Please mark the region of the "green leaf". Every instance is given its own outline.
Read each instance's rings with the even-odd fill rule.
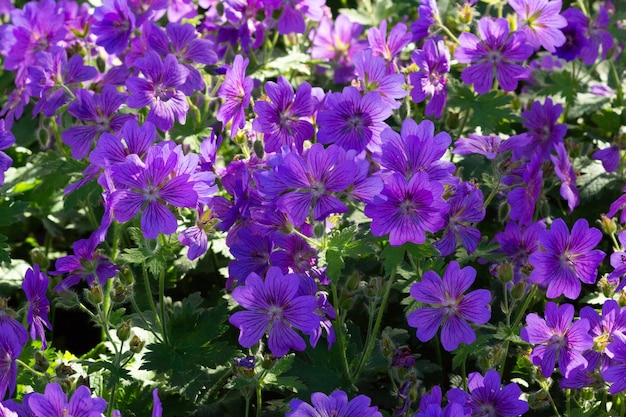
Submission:
[[[404,258],[405,251],[407,247],[407,243],[401,246],[397,246],[387,245],[381,254],[383,261],[384,270],[388,276],[397,269],[399,265],[403,262]]]
[[[20,220],[20,218],[24,213],[28,207],[29,203],[25,201],[12,201],[4,200],[0,206],[0,226],[6,226],[14,223]]]
[[[326,269],[326,273],[331,280],[336,283],[340,279],[341,272],[345,265],[344,261],[339,252],[333,249],[328,249],[326,253],[325,259],[327,267]]]
[[[470,345],[460,343],[458,347],[454,352],[454,357],[452,360],[452,365],[453,369],[458,369],[464,363],[466,363],[469,357],[476,357],[484,353],[484,349],[488,346],[488,343],[492,337],[491,335],[487,335],[483,334],[478,336],[475,342]]]
[[[471,128],[480,127],[483,134],[492,133],[498,133],[498,126],[504,122],[510,123],[520,121],[520,117],[511,112],[511,106],[512,97],[500,92],[492,91],[486,94],[478,95],[467,86],[457,81],[448,82],[450,94],[446,105],[452,108],[459,108],[461,112],[470,111],[470,114],[467,120],[466,128]]]

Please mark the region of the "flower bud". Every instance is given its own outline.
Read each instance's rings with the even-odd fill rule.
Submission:
[[[135,280],[134,277],[132,270],[128,265],[122,265],[120,268],[120,274],[119,272],[120,281],[125,285],[129,286],[133,284]]]
[[[125,341],[129,339],[131,332],[131,325],[130,321],[123,321],[117,328],[116,333],[117,337],[122,341]]]
[[[101,288],[98,284],[94,284],[88,291],[87,289],[87,299],[94,305],[102,303],[103,299],[103,292]]]
[[[510,292],[512,297],[517,300],[519,300],[524,296],[526,289],[526,284],[523,282],[519,282],[519,283],[512,287]]]
[[[497,270],[497,275],[500,280],[504,283],[509,283],[507,282],[513,281],[512,280],[514,276],[514,270],[512,265],[508,262],[504,262],[504,263],[498,265]]]
[[[55,373],[57,377],[62,379],[66,379],[70,376],[76,373],[76,371],[70,366],[66,364],[62,363],[55,368]]]
[[[618,301],[619,306],[621,307],[625,307],[626,305],[626,291],[621,291]]]
[[[33,367],[34,370],[44,373],[47,371],[50,365],[49,362],[45,356],[41,351],[37,351],[35,354],[35,363]]]
[[[617,226],[616,222],[614,218],[610,218],[603,214],[602,214],[599,222],[602,230],[605,234],[610,235],[614,234],[617,230]]]
[[[140,339],[137,335],[135,335],[131,338],[130,343],[130,350],[134,353],[140,353],[143,348],[145,344],[145,342]]]
[[[33,264],[38,264],[40,268],[41,271],[44,271],[48,269],[49,265],[49,261],[44,251],[40,248],[33,248],[30,252],[30,256]]]
[[[458,17],[460,22],[467,25],[471,23],[472,22],[473,14],[473,10],[471,5],[467,2],[466,2],[461,6],[459,6],[458,11]]]

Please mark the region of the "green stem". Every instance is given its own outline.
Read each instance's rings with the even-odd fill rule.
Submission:
[[[47,377],[46,376],[46,374],[42,372],[37,371],[21,360],[20,359],[16,359],[16,363],[21,366],[26,370],[41,378]]]
[[[347,379],[351,381],[352,379],[350,373],[349,365],[347,360],[347,356],[345,336],[343,329],[344,319],[345,319],[344,315],[343,310],[338,313],[333,327],[334,327],[336,334],[342,359],[342,363],[344,374]],[[337,310],[339,308],[339,301],[338,296],[337,287],[335,283],[331,281],[331,289],[333,300],[333,304]]]
[[[262,403],[262,394],[261,387],[260,383],[256,385],[256,408],[257,406],[256,413],[256,417],[261,417]]]
[[[358,380],[358,377],[365,367],[374,347],[378,332],[379,331],[383,316],[389,297],[397,272],[395,269],[388,279],[383,297],[378,312],[375,324],[374,325],[373,334],[366,346],[363,356],[362,356],[356,371],[353,376],[352,381],[353,383]]]
[[[589,16],[586,5],[585,5],[583,0],[577,0],[577,3],[582,12],[586,15],[584,16]]]
[[[245,397],[246,401],[245,410],[245,417],[249,417],[250,398],[250,393],[247,393]]]
[[[550,390],[546,390],[547,393],[554,412],[555,412],[556,417],[561,417],[561,416],[555,403],[549,391]]]
[[[161,324],[161,328],[163,335],[164,340],[166,344],[169,344],[169,338],[167,332],[167,320],[165,306],[165,298],[164,294],[165,280],[165,271],[161,270],[159,277],[159,300],[160,306]]]
[[[488,196],[485,200],[484,203],[484,208],[488,207],[490,203],[500,190],[500,186],[502,174],[497,168],[495,161],[496,160],[492,160],[492,169],[497,179],[497,183],[495,187],[493,188]]]
[[[142,264],[142,268],[144,283],[145,288],[146,286],[146,293],[150,307],[155,318],[158,328],[163,332],[163,327],[153,298],[150,284],[145,263],[144,261]],[[165,337],[163,333],[162,336]]]
[[[163,343],[163,341],[161,337],[154,331],[152,327],[145,318],[142,311],[140,309],[133,295],[132,297],[131,295],[130,300],[132,305],[135,310],[136,311],[147,330],[149,330],[155,337],[159,343]]]
[[[510,312],[507,311],[507,328],[512,329],[516,329],[520,323],[524,316],[537,290],[537,286],[533,285],[527,296],[521,309],[515,319],[514,324],[510,327]],[[499,369],[500,376],[503,378],[503,374],[508,354],[508,349],[510,344],[510,340],[506,339],[504,343],[503,353]],[[505,294],[505,299],[506,301],[509,295]],[[506,293],[506,283],[505,286],[505,291]],[[508,302],[505,304],[508,305]]]
[[[611,70],[611,72],[615,80],[617,91],[617,104],[618,106],[622,106],[623,102],[623,92],[622,83],[617,71],[614,61],[611,59],[609,59],[609,63]]]

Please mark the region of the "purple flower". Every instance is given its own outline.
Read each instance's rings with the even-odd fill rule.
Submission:
[[[621,158],[619,146],[614,145],[606,148],[595,151],[592,155],[593,159],[601,161],[604,169],[608,172],[615,172],[619,166]]]
[[[153,407],[151,417],[162,417],[163,407],[162,409],[162,404],[158,395],[158,388],[153,389]]]
[[[74,255],[70,255],[59,258],[55,264],[56,271],[49,272],[52,276],[66,273],[70,274],[58,284],[54,289],[56,291],[64,290],[76,285],[84,278],[89,286],[93,286],[96,281],[101,287],[105,287],[108,280],[117,274],[119,268],[96,250],[97,242],[92,239],[83,239],[76,241],[73,245]]]
[[[463,70],[461,77],[464,83],[473,84],[477,93],[484,94],[490,90],[493,84],[494,73],[501,88],[505,91],[514,91],[517,87],[518,81],[529,78],[529,73],[527,69],[514,63],[526,60],[533,53],[533,49],[526,41],[526,33],[519,31],[515,32],[509,36],[509,25],[507,20],[502,18],[494,19],[487,16],[478,20],[478,28],[481,40],[471,33],[463,32],[459,38],[460,47],[455,51],[455,57],[460,63],[473,64]]]
[[[598,244],[602,238],[602,232],[595,228],[590,228],[586,219],[579,219],[574,225],[570,234],[564,221],[559,218],[554,220],[549,231],[542,232],[539,240],[544,251],[534,253],[530,255],[530,263],[534,268],[530,277],[530,281],[547,287],[547,298],[556,298],[562,294],[571,299],[575,299],[579,296],[581,289],[580,281],[589,284],[595,283],[597,276],[597,268],[604,258],[606,254],[600,250],[593,250]]]
[[[444,226],[444,217],[450,208],[443,198],[443,186],[438,182],[429,180],[428,174],[419,171],[409,181],[402,175],[395,173],[386,178],[385,185],[380,197],[375,198],[365,206],[365,215],[372,219],[370,226],[373,236],[383,236],[389,233],[389,243],[394,246],[399,246],[407,242],[421,244],[426,241],[426,232],[436,232]]]
[[[309,334],[319,327],[320,317],[315,312],[317,301],[315,297],[310,295],[298,296],[299,282],[297,275],[291,274],[283,275],[278,267],[270,267],[264,280],[254,272],[247,277],[245,286],[235,288],[232,294],[233,299],[247,310],[235,312],[230,318],[229,322],[240,329],[239,343],[244,347],[250,347],[258,343],[263,336],[268,333],[268,347],[274,356],[281,357],[287,354],[291,348],[301,351],[307,347],[301,336],[297,334],[294,328]]]
[[[433,338],[441,325],[441,343],[445,350],[454,351],[460,343],[470,344],[475,341],[476,336],[467,321],[479,324],[484,324],[488,322],[491,316],[490,306],[491,295],[488,290],[481,289],[464,294],[470,287],[476,278],[476,270],[469,266],[462,269],[456,261],[451,261],[446,269],[442,278],[433,271],[428,271],[423,274],[421,282],[414,283],[411,287],[410,294],[417,301],[430,305],[430,307],[419,308],[408,315],[408,325],[418,328],[416,334],[420,341],[425,342]]]
[[[387,20],[383,19],[378,27],[372,27],[367,31],[369,45],[375,55],[383,57],[389,64],[411,40],[412,36],[410,33],[407,33],[407,26],[403,23],[397,23],[391,30],[387,38]]]
[[[531,352],[530,358],[534,364],[542,367],[542,375],[547,378],[551,376],[558,362],[560,373],[567,377],[577,367],[587,367],[587,362],[582,353],[593,346],[593,341],[589,332],[589,323],[585,318],[572,323],[574,315],[574,307],[568,303],[560,306],[552,302],[548,302],[545,309],[545,320],[534,313],[528,314],[526,318],[527,327],[522,328],[520,335],[523,341],[536,345]]]
[[[578,204],[579,200],[578,190],[576,186],[576,175],[569,159],[565,145],[560,141],[556,146],[557,155],[551,155],[550,157],[554,165],[554,170],[556,175],[561,181],[560,194],[567,202],[571,213]]]
[[[65,4],[57,4],[54,0],[29,1],[21,9],[17,8],[11,12],[12,24],[3,24],[6,30],[3,42],[9,45],[1,45],[5,53],[4,67],[8,70],[17,70],[16,81],[20,81],[23,77],[25,70],[34,62],[36,53],[40,51],[49,51],[50,47],[62,44],[68,36],[68,32],[65,26],[66,21],[65,16],[67,9]]]
[[[32,270],[29,268],[26,272],[22,287],[29,303],[29,307],[27,320],[30,327],[31,340],[36,340],[38,336],[42,343],[42,348],[44,351],[47,347],[44,326],[50,330],[53,328],[48,319],[48,313],[50,309],[50,304],[46,294],[49,283],[48,276],[39,270],[39,265],[35,264]]]
[[[48,117],[54,116],[56,112],[68,99],[67,89],[76,87],[79,83],[93,79],[97,74],[97,70],[93,67],[84,65],[82,55],[73,55],[68,61],[65,49],[58,47],[53,47],[50,52],[37,52],[37,63],[28,67],[29,86],[31,95],[39,99],[33,110],[33,115],[41,112]]]
[[[313,45],[311,49],[311,57],[314,59],[319,59],[327,61],[334,61],[336,65],[334,73],[334,81],[338,84],[342,84],[351,81],[354,75],[354,68],[352,64],[352,57],[367,46],[367,42],[358,40],[362,32],[362,25],[351,21],[346,15],[339,14],[334,22],[334,27],[332,20],[324,17],[320,22],[316,30],[311,36]]]
[[[198,195],[188,173],[170,177],[179,162],[180,157],[174,152],[169,153],[161,147],[153,147],[148,152],[145,163],[134,154],[128,156],[125,163],[117,164],[111,167],[112,178],[118,188],[111,196],[111,205],[115,219],[119,222],[127,222],[141,211],[141,228],[146,238],[155,239],[159,233],[170,234],[175,232],[177,228],[176,218],[166,206],[168,204],[177,207],[196,207],[198,200]]]
[[[238,284],[243,284],[248,276],[252,273],[263,276],[269,267],[270,256],[274,248],[274,243],[271,236],[266,234],[254,234],[246,228],[238,232],[238,240],[230,246],[230,251],[234,258],[229,263],[228,269],[229,271],[229,279],[237,279]]]
[[[68,113],[85,123],[81,125],[74,125],[62,133],[62,140],[71,147],[72,156],[76,159],[82,159],[88,155],[94,140],[97,140],[101,133],[106,132],[117,134],[128,120],[136,118],[132,115],[118,113],[119,107],[125,102],[127,95],[119,92],[113,85],[105,85],[101,94],[95,94],[82,88],[76,92],[77,99],[68,106]]]
[[[610,263],[614,270],[607,277],[608,281],[614,282],[618,280],[621,280],[626,273],[626,252],[621,251],[617,251],[612,253],[610,257]],[[618,235],[618,239],[622,248],[626,248],[626,231],[623,231]],[[626,284],[626,280],[620,282],[615,291],[616,292],[620,291]]]
[[[5,129],[5,123],[4,119],[0,119],[0,185],[4,185],[4,174],[12,164],[12,159],[3,152],[1,151],[10,147],[14,144],[16,140],[14,136],[11,131]]]
[[[446,224],[444,233],[441,239],[434,244],[440,252],[441,256],[447,256],[452,254],[456,249],[459,239],[469,255],[476,249],[481,240],[481,234],[479,230],[467,223],[477,223],[483,220],[485,215],[485,209],[483,203],[483,193],[473,184],[465,182],[454,188],[453,195],[447,200],[451,210],[446,214],[445,219]]]
[[[277,23],[278,33],[284,35],[292,33],[304,33],[306,28],[305,16],[314,21],[320,21],[324,14],[323,8],[325,4],[325,0],[282,0],[282,13]]]
[[[581,10],[570,7],[561,14],[566,19],[567,24],[562,30],[566,40],[563,45],[555,49],[555,55],[569,62],[582,56],[582,51],[589,46],[589,39],[585,36],[589,23],[589,19]]]
[[[503,142],[499,136],[491,134],[487,136],[475,134],[470,134],[468,138],[463,137],[455,141],[452,153],[460,155],[464,155],[479,154],[485,156],[488,160],[493,160],[499,155],[505,152],[527,144],[530,139],[528,135],[524,134],[513,136]]]
[[[170,53],[174,55],[178,60],[187,70],[187,74],[186,81],[178,88],[188,96],[192,95],[194,91],[200,91],[205,89],[205,84],[201,74],[191,63],[207,65],[212,65],[216,63],[218,58],[214,50],[214,45],[212,41],[208,39],[199,39],[194,26],[190,24],[169,23],[166,27],[166,33],[159,27],[155,25],[147,26],[149,29],[148,42],[148,46],[153,49],[162,56],[166,56]]]
[[[405,79],[405,75],[393,72],[389,72],[387,64],[383,58],[373,55],[372,50],[368,48],[358,53],[352,58],[355,66],[355,73],[357,76],[357,82],[361,90],[365,92],[374,91],[379,93],[382,100],[393,109],[399,108],[402,104],[398,100],[406,96],[408,92],[404,89]]]
[[[434,134],[435,129],[433,121],[425,120],[418,124],[413,119],[407,119],[402,124],[400,135],[390,128],[385,129],[382,133],[382,150],[379,157],[381,166],[388,170],[402,174],[408,181],[415,173],[424,172],[428,174],[430,181],[436,181],[446,185],[458,184],[458,178],[452,176],[456,168],[453,163],[442,160],[452,140],[449,134],[445,132]]]
[[[218,110],[216,118],[225,125],[232,120],[230,135],[234,137],[238,130],[245,126],[245,110],[249,104],[253,87],[253,82],[251,78],[244,76],[249,60],[244,58],[240,55],[236,55],[232,67],[227,70],[225,79],[218,92],[219,97],[225,100]]]
[[[328,396],[320,392],[313,393],[311,396],[311,405],[299,399],[294,399],[289,404],[291,411],[286,414],[286,417],[324,417],[328,416],[339,417],[382,417],[382,413],[378,412],[378,407],[370,406],[371,399],[364,395],[360,395],[349,401],[346,393],[340,390],[336,390]]]
[[[115,54],[119,55],[129,46],[132,33],[135,27],[135,15],[131,12],[127,0],[104,0],[102,6],[96,8],[94,12],[94,22],[92,28],[93,33],[97,36],[96,44],[104,47],[109,54]]]
[[[429,36],[432,27],[440,20],[439,11],[437,5],[436,0],[420,0],[420,4],[418,8],[418,19],[410,25],[410,29],[413,34],[412,41],[417,42]]]
[[[69,402],[67,400],[67,396],[58,383],[50,383],[46,386],[44,394],[38,393],[32,393],[28,400],[28,404],[32,412],[39,417],[61,417],[69,415],[74,416],[95,417],[100,415],[106,410],[106,401],[99,397],[92,397],[90,390],[87,386],[80,385],[73,394]]]
[[[429,98],[425,111],[425,115],[431,117],[440,118],[447,99],[447,79],[445,75],[450,69],[450,54],[443,41],[439,40],[430,39],[425,42],[423,49],[414,51],[412,55],[413,62],[419,67],[418,71],[409,74],[409,82],[413,87],[411,91],[411,97],[413,101],[419,103]]]
[[[19,357],[23,348],[28,340],[28,334],[25,328],[16,320],[0,308],[0,400],[4,399],[7,392],[10,398],[16,388],[17,366],[16,361]]]
[[[589,22],[588,32],[589,36],[589,41],[587,46],[581,51],[581,56],[585,65],[593,65],[598,56],[600,46],[602,46],[602,60],[607,60],[607,53],[615,44],[614,40],[609,31],[606,30],[610,22],[610,16],[607,8],[604,4],[600,4],[597,16]]]
[[[516,283],[523,279],[528,277],[528,274],[531,269],[529,262],[529,255],[539,250],[539,237],[541,232],[545,230],[545,224],[538,222],[531,223],[526,227],[521,227],[517,223],[509,222],[506,226],[504,232],[497,232],[494,239],[499,243],[501,247],[497,252],[502,253],[511,261],[514,267],[514,282]]]
[[[526,413],[529,408],[527,402],[519,399],[522,392],[518,385],[513,382],[501,388],[500,376],[496,370],[488,370],[484,377],[475,371],[468,376],[468,387],[470,394],[463,393],[467,398],[465,406],[470,408],[472,416],[491,417],[513,417],[520,416]]]
[[[596,365],[600,364],[600,369],[603,371],[615,363],[607,354],[605,350],[609,344],[614,341],[616,333],[624,334],[626,331],[626,309],[619,306],[617,301],[608,299],[602,304],[602,315],[600,316],[596,310],[589,306],[584,306],[580,312],[580,317],[589,321],[590,325],[589,333],[592,337],[594,341],[594,349],[586,352],[585,357],[589,362],[593,361]],[[595,367],[589,370],[595,370]]]
[[[614,361],[614,365],[603,371],[602,374],[603,378],[608,382],[612,383],[609,389],[609,392],[614,395],[623,391],[626,389],[626,337],[622,332],[618,332],[614,333],[614,341],[606,348],[606,354]]]
[[[356,168],[353,161],[345,159],[345,151],[336,146],[331,146],[325,149],[321,144],[317,143],[308,150],[304,158],[296,153],[292,152],[284,156],[282,163],[275,170],[262,172],[256,178],[260,192],[270,198],[277,198],[276,205],[280,211],[286,214],[293,226],[301,226],[306,220],[312,208],[313,219],[321,221],[333,213],[344,213],[348,211],[344,203],[332,194],[344,192],[352,183],[356,174]]]
[[[523,125],[528,131],[527,133],[530,138],[530,142],[525,146],[521,146],[513,150],[513,158],[517,160],[524,158],[530,159],[530,155],[536,152],[540,152],[541,161],[548,161],[551,152],[556,150],[557,144],[562,141],[567,131],[566,124],[556,123],[564,110],[561,104],[553,104],[551,98],[546,98],[543,105],[538,101],[534,101],[530,109],[523,112],[522,117],[524,120]]]
[[[509,192],[507,196],[507,201],[513,209],[510,211],[509,215],[512,220],[519,222],[520,225],[528,225],[533,221],[533,217],[535,210],[535,206],[540,196],[543,179],[543,172],[541,169],[541,163],[539,154],[534,154],[531,160],[525,166],[522,176],[523,184]]]
[[[161,130],[166,131],[173,127],[176,118],[180,124],[185,124],[189,105],[184,94],[179,87],[185,83],[188,71],[185,67],[179,64],[176,58],[170,54],[162,61],[156,52],[149,50],[144,57],[136,60],[136,66],[143,74],[145,78],[131,77],[126,82],[126,86],[131,94],[127,99],[127,105],[132,108],[143,108],[150,105],[150,109],[146,121],[153,123]]]
[[[156,139],[156,128],[154,124],[146,122],[140,127],[135,119],[132,119],[125,123],[121,130],[121,137],[106,132],[101,135],[96,147],[92,152],[89,157],[90,162],[100,168],[106,168],[113,164],[124,163],[128,155],[134,154],[141,158],[144,157]]]
[[[554,52],[556,47],[563,45],[566,39],[560,29],[566,26],[567,22],[565,18],[559,14],[562,7],[562,0],[509,0],[509,5],[515,10],[519,24],[520,30],[523,30],[527,36],[527,41],[532,47],[536,49],[541,46],[550,52]]]
[[[295,94],[293,88],[285,78],[280,76],[277,83],[269,81],[264,85],[269,101],[260,100],[255,102],[254,109],[258,116],[252,123],[252,127],[258,132],[264,133],[265,148],[266,152],[277,152],[284,146],[295,145],[298,152],[302,154],[304,141],[310,139],[314,133],[313,124],[308,120],[314,111],[314,104],[311,94],[311,86],[308,82],[304,82],[299,85]]]
[[[383,102],[380,95],[376,92],[369,92],[362,97],[357,88],[349,86],[344,88],[342,93],[332,93],[328,98],[327,107],[317,114],[317,123],[319,127],[317,138],[320,144],[329,144],[334,143],[347,150],[353,149],[359,152],[367,149],[373,152],[380,147],[380,134],[387,126],[384,122],[392,113],[391,107]]]

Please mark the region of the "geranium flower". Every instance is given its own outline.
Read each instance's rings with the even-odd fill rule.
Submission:
[[[349,401],[346,393],[340,390],[336,390],[328,396],[320,392],[312,393],[311,400],[312,405],[298,399],[292,400],[289,405],[292,411],[288,412],[285,417],[324,417],[328,416],[339,417],[382,417],[382,413],[378,412],[378,407],[370,406],[371,399],[364,395],[360,395]]]
[[[311,122],[307,119],[314,113],[314,104],[311,94],[311,86],[308,82],[304,82],[299,85],[295,93],[293,88],[285,78],[280,76],[276,83],[268,80],[265,84],[265,91],[270,101],[259,100],[255,102],[254,109],[258,116],[252,123],[252,127],[258,132],[265,134],[264,139],[266,152],[278,152],[282,146],[288,146],[295,145],[298,152],[302,154],[304,141],[310,139],[315,131]]]
[[[554,52],[556,47],[562,46],[565,42],[565,37],[560,29],[566,26],[567,22],[565,18],[559,14],[562,7],[562,0],[509,0],[508,3],[515,10],[519,24],[519,28],[525,32],[527,36],[527,42],[535,48],[541,46],[550,52]]]
[[[411,58],[414,63],[419,67],[418,71],[409,74],[409,82],[413,87],[411,91],[411,97],[414,102],[419,103],[429,98],[428,102],[425,109],[425,115],[431,117],[440,118],[447,99],[447,79],[445,75],[450,71],[450,54],[442,40],[437,41],[430,39],[425,42],[423,49],[414,51]]]
[[[375,198],[366,205],[364,214],[373,220],[370,226],[373,236],[383,236],[389,233],[389,243],[394,246],[399,246],[407,242],[421,244],[426,241],[425,232],[436,232],[444,226],[444,217],[450,208],[443,198],[443,186],[438,182],[431,182],[427,173],[419,172],[408,181],[402,175],[395,173],[386,178],[384,188],[381,193],[382,197]]]
[[[319,327],[320,317],[315,312],[318,303],[314,295],[298,295],[299,285],[299,280],[296,274],[283,275],[279,267],[270,267],[264,280],[253,272],[245,279],[245,285],[233,289],[232,298],[247,310],[235,312],[228,321],[240,330],[239,343],[246,348],[255,345],[267,332],[268,336],[268,347],[274,356],[281,357],[287,354],[292,348],[301,352],[307,346],[301,336],[297,334],[294,328],[306,333],[311,333]]]
[[[58,383],[50,383],[46,386],[44,394],[38,393],[33,393],[29,396],[28,405],[32,412],[39,417],[83,416],[92,416],[99,415],[105,411],[107,405],[105,400],[99,397],[92,397],[89,387],[81,384],[72,395],[68,403],[67,396]]]
[[[471,416],[492,417],[513,417],[520,416],[526,413],[529,409],[527,402],[519,399],[522,393],[518,385],[513,382],[501,388],[501,382],[499,373],[493,369],[486,372],[484,378],[480,373],[474,372],[468,376],[468,384],[469,394],[455,388],[453,396],[460,392],[466,397],[466,405],[471,411]]]
[[[487,16],[478,20],[479,40],[475,35],[465,32],[460,35],[459,40],[460,46],[455,52],[455,58],[461,63],[472,64],[463,70],[461,77],[464,83],[473,84],[476,92],[480,94],[486,94],[493,85],[494,74],[501,88],[505,91],[514,91],[517,87],[518,81],[529,77],[529,71],[525,68],[514,63],[526,60],[533,52],[533,48],[526,41],[526,33],[519,31],[515,32],[509,36],[509,25],[507,20],[502,18],[494,19]]]
[[[217,111],[216,118],[225,125],[232,120],[230,135],[234,137],[238,130],[245,126],[245,110],[249,104],[253,87],[253,82],[251,78],[244,76],[249,60],[244,58],[240,55],[236,55],[232,67],[227,70],[225,79],[218,92],[218,96],[225,100]]]
[[[49,283],[48,277],[40,271],[38,263],[33,268],[29,268],[26,272],[22,287],[29,303],[27,320],[30,327],[31,340],[35,340],[39,337],[42,343],[42,349],[45,350],[47,346],[44,327],[51,330],[52,326],[48,318],[48,313],[50,309],[50,303],[46,295]]]
[[[362,97],[359,91],[353,86],[343,88],[342,93],[332,93],[328,98],[327,107],[317,114],[317,123],[319,127],[317,138],[318,142],[324,145],[334,143],[347,150],[354,150],[360,152],[366,149],[375,150],[380,147],[380,134],[387,126],[384,122],[392,113],[391,107],[383,101],[379,93],[375,92],[369,92]]]
[[[602,232],[595,228],[590,228],[586,219],[577,220],[570,233],[564,221],[558,217],[551,225],[551,229],[543,232],[540,236],[540,244],[544,250],[531,254],[529,259],[531,264],[534,268],[530,276],[530,281],[547,287],[546,297],[553,298],[563,295],[570,299],[577,299],[581,290],[581,281],[588,284],[596,283],[597,276],[597,268],[606,255],[602,250],[594,250],[602,238]]]
[[[481,289],[464,294],[470,287],[476,278],[476,270],[470,266],[462,269],[456,261],[452,261],[446,269],[442,278],[433,271],[428,271],[423,274],[421,282],[416,282],[411,286],[410,293],[415,300],[430,305],[416,310],[408,315],[408,325],[418,328],[416,334],[420,341],[425,342],[433,338],[441,325],[441,343],[445,350],[452,351],[456,349],[460,343],[470,344],[475,341],[476,336],[467,321],[479,324],[484,324],[488,322],[491,316],[490,306],[491,295],[488,290]]]
[[[146,121],[153,123],[161,130],[166,131],[173,127],[176,118],[180,124],[185,124],[189,105],[185,96],[180,88],[185,82],[189,71],[183,66],[179,64],[175,56],[170,54],[163,61],[156,52],[149,50],[144,57],[137,60],[135,65],[143,74],[145,78],[131,77],[126,82],[126,87],[131,94],[127,99],[127,106],[139,109],[149,106],[150,108]]]
[[[550,377],[554,371],[556,365],[558,362],[560,373],[567,377],[573,369],[580,367],[586,367],[588,363],[582,353],[593,346],[593,340],[589,333],[589,323],[585,318],[572,323],[574,315],[574,307],[568,303],[560,306],[552,302],[548,302],[545,309],[545,320],[534,313],[528,314],[526,318],[527,326],[521,329],[520,338],[526,342],[536,345],[530,354],[530,358],[534,364],[541,367],[542,375],[546,378]]]

